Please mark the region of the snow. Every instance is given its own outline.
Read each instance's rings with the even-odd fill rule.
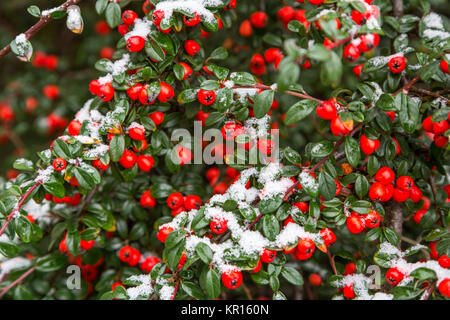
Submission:
[[[2,277],[8,274],[12,271],[16,269],[25,268],[31,265],[31,261],[27,259],[22,257],[14,257],[16,258],[9,259],[5,261],[0,264],[0,279],[1,281]]]
[[[163,22],[169,21],[172,16],[174,11],[179,11],[179,10],[188,12],[192,14],[196,13],[201,16],[202,20],[210,22],[215,20],[214,14],[206,7],[218,7],[222,5],[222,2],[219,0],[187,0],[181,1],[177,1],[162,1],[157,4],[155,10],[159,10],[164,11],[164,15]]]
[[[144,19],[137,18],[134,22],[133,29],[124,35],[125,40],[127,40],[131,37],[134,36],[138,36],[147,39],[147,36],[150,34],[153,23],[147,19],[147,17],[142,18]]]
[[[36,182],[40,181],[43,183],[47,182],[51,175],[54,171],[54,169],[52,165],[49,165],[47,168],[38,170],[38,174],[34,181]]]
[[[133,275],[126,280],[140,282],[141,284],[135,287],[129,288],[127,289],[127,293],[130,300],[135,300],[140,297],[146,297],[150,296],[153,292],[153,287],[151,283],[151,280],[150,275],[143,274],[141,275]]]

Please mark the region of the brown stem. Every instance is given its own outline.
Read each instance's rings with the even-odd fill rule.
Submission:
[[[346,136],[343,136],[342,138],[338,140],[335,144],[332,152],[328,155],[323,158],[314,166],[309,170],[312,172],[323,165],[332,155],[334,155],[339,148],[344,142],[346,138]],[[364,123],[360,123],[353,129],[349,135],[350,136],[352,136],[358,131],[362,128],[363,124]]]
[[[450,104],[450,99],[444,97],[438,93],[436,92],[434,92],[420,88],[419,88],[412,86],[409,91],[413,91],[419,93],[437,98],[438,98],[445,101],[448,104]]]
[[[428,289],[426,290],[424,294],[421,298],[421,300],[428,300],[428,299],[431,295],[435,288],[435,287],[434,283],[433,285],[430,284]]]
[[[245,293],[248,300],[253,300],[253,298],[249,289],[244,283],[242,283],[242,287],[244,291],[244,293]]]
[[[35,24],[31,27],[24,33],[27,40],[28,40],[32,37],[52,20],[52,19],[49,13],[48,15],[42,15],[37,23]],[[77,4],[83,0],[68,0],[59,7],[61,11],[66,11],[69,6],[72,5]],[[6,55],[11,51],[11,47],[9,43],[7,46],[0,50],[0,59],[4,57]]]
[[[403,0],[393,0],[392,2],[393,8],[393,12],[395,17],[400,18],[403,14]]]
[[[6,287],[0,292],[0,299],[12,288],[16,285],[20,283],[27,277],[35,270],[35,267],[33,267],[28,270],[22,275],[17,279]]]
[[[175,300],[176,295],[179,288],[180,282],[180,280],[177,276],[177,280],[175,286],[174,291],[172,295],[171,300]]]
[[[232,88],[251,88],[267,90],[272,90],[276,92],[280,92],[277,89],[267,85],[256,83],[257,84],[246,86],[242,86],[236,85]],[[308,99],[316,101],[320,103],[324,101],[319,99],[318,99],[307,94],[304,94],[288,90],[282,92],[284,93],[301,98],[306,99]]]
[[[406,83],[403,87],[396,91],[393,95],[395,96],[401,92],[405,91],[408,92],[413,85],[420,80],[420,73],[418,73],[413,79]]]
[[[27,199],[33,191],[36,188],[43,182],[39,180],[29,189],[27,191],[22,197],[17,205],[9,215],[7,216],[5,224],[1,227],[0,232],[0,237],[6,229],[10,222],[14,216],[16,212],[20,211],[20,209],[23,204]]]
[[[385,225],[393,229],[399,236],[399,241],[397,245],[398,248],[402,247],[401,246],[401,239],[403,227],[403,215],[402,206],[399,202],[392,201],[392,204],[386,208]]]
[[[327,255],[331,266],[334,274],[337,275],[338,275],[337,268],[336,270],[335,262],[332,256],[331,255],[329,248],[327,251]]]

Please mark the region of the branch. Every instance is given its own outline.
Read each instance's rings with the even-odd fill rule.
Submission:
[[[35,269],[35,267],[33,267],[28,270],[22,275],[17,279],[2,290],[0,294],[0,299],[12,288],[16,285],[20,283],[32,273]]]
[[[171,297],[171,300],[175,300],[176,295],[179,288],[180,282],[180,280],[177,275],[177,278],[175,286],[174,291]]]
[[[400,18],[403,14],[403,0],[393,0],[392,2],[393,8],[393,12],[395,16],[395,17]]]
[[[338,275],[338,274],[333,257],[332,257],[329,249],[327,249],[327,255],[331,266],[334,274],[337,275]]]
[[[437,98],[438,98],[445,101],[448,104],[450,104],[450,99],[444,97],[438,93],[423,89],[412,86],[410,89],[410,90],[414,92],[419,93]]]
[[[403,216],[402,207],[401,203],[396,202],[392,202],[392,204],[387,208],[386,209],[385,224],[389,227],[393,229],[399,236],[399,241],[397,245],[399,249],[401,245],[401,241],[403,226]]]
[[[31,194],[35,188],[36,188],[43,182],[39,180],[29,189],[27,191],[22,197],[17,205],[9,215],[7,216],[5,224],[1,227],[0,232],[0,237],[6,229],[12,219],[16,213],[17,212],[19,212],[21,207],[23,204]]]
[[[330,157],[336,153],[339,148],[344,142],[346,138],[346,136],[343,136],[342,138],[335,143],[333,150],[330,154],[321,159],[317,164],[310,169],[311,173],[312,172],[323,165]],[[350,132],[349,136],[352,136],[358,131],[362,128],[363,124],[364,123],[360,123]]]
[[[403,87],[396,91],[393,95],[395,96],[401,92],[406,91],[408,92],[413,85],[420,80],[420,73],[418,73],[412,80],[406,83]]]
[[[232,88],[250,88],[268,90],[272,90],[275,92],[280,92],[277,89],[267,85],[256,83],[257,84],[246,86],[242,86],[236,85]],[[308,99],[316,101],[320,103],[324,101],[322,100],[318,99],[307,94],[306,93],[304,94],[296,92],[289,90],[287,90],[282,92],[287,94],[305,99]]]
[[[46,14],[48,15],[41,15],[41,16],[38,22],[31,27],[24,33],[27,40],[28,40],[32,37],[52,20],[50,14]],[[69,6],[77,4],[83,0],[68,0],[58,7],[61,11],[66,11]],[[10,44],[9,44],[0,50],[0,59],[7,55],[11,50]]]

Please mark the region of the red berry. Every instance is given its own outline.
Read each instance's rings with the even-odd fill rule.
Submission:
[[[443,280],[439,283],[438,289],[440,293],[444,296],[448,298],[450,298],[450,278],[447,278]]]
[[[352,62],[356,61],[359,57],[360,56],[360,52],[358,48],[354,44],[350,43],[351,44],[346,45],[343,51],[343,55],[344,57],[348,62]]]
[[[256,75],[260,75],[264,74],[266,70],[264,58],[261,54],[254,54],[251,59],[250,62],[250,68],[252,73]]]
[[[139,155],[137,158],[137,164],[140,170],[146,172],[150,171],[154,164],[154,160],[152,156],[148,155]]]
[[[133,23],[134,23],[135,19],[139,17],[138,16],[134,11],[130,10],[127,10],[122,13],[122,19],[125,24],[129,25]]]
[[[448,256],[444,254],[445,255],[440,256],[438,260],[439,265],[443,268],[447,268],[446,269],[450,268],[450,258]]]
[[[443,60],[442,60],[440,64],[440,69],[445,73],[449,74],[449,65],[447,61]]]
[[[409,190],[409,198],[415,203],[419,202],[422,198],[423,195],[421,191],[418,187],[414,186]]]
[[[311,3],[313,5],[319,5],[323,3],[325,1],[323,0],[308,0],[310,4]]]
[[[128,96],[133,100],[137,100],[139,97],[139,95],[143,87],[143,85],[139,83],[137,83],[131,87],[126,91]]]
[[[388,167],[381,167],[376,173],[374,177],[375,180],[385,185],[391,184],[395,179],[395,174],[393,170]]]
[[[184,207],[188,210],[199,209],[202,203],[202,201],[200,197],[196,195],[189,195],[185,197],[184,202]]]
[[[150,256],[152,257],[148,257],[141,263],[140,267],[142,271],[146,273],[150,273],[155,265],[161,262],[162,261],[158,258],[154,256]]]
[[[271,155],[276,146],[274,141],[267,139],[262,138],[257,141],[257,147],[260,152],[265,155]]]
[[[106,164],[106,165],[102,163],[100,159],[96,159],[92,161],[93,166],[102,171],[106,171],[108,169],[109,165],[110,164]]]
[[[147,190],[142,195],[140,199],[140,205],[145,208],[145,207],[152,208],[156,205],[156,199],[152,197],[150,192],[151,191]]]
[[[347,275],[355,273],[357,268],[355,263],[354,262],[350,262],[345,265],[344,276]]]
[[[365,227],[364,222],[364,221],[359,214],[355,213],[352,213],[350,217],[347,217],[346,221],[347,229],[352,233],[357,234],[363,231]]]
[[[184,201],[184,198],[182,194],[178,192],[173,192],[175,193],[170,194],[166,201],[169,208],[174,209],[175,209],[183,205]]]
[[[208,91],[201,89],[200,89],[197,94],[197,97],[199,101],[202,105],[204,105],[208,106],[214,103],[216,98],[216,94],[215,91],[211,90],[212,91]]]
[[[126,24],[122,24],[118,26],[118,31],[122,36],[129,32],[129,25]]]
[[[361,36],[360,38],[360,42],[358,45],[358,49],[362,52],[366,52],[370,51],[376,47],[379,43],[380,37],[379,39],[379,35],[375,33],[370,33],[372,34],[366,34]]]
[[[51,100],[52,100],[56,99],[59,95],[59,87],[55,85],[47,85],[43,87],[42,91],[45,97]]]
[[[106,102],[111,100],[112,99],[113,99],[115,91],[111,84],[112,83],[107,83],[100,86],[98,91],[98,95],[101,100]]]
[[[227,229],[227,220],[223,218],[219,218],[217,217],[213,219],[212,219],[210,223],[210,228],[212,232],[216,234],[220,234],[224,233]]]
[[[367,19],[366,14],[360,12],[356,10],[353,10],[351,14],[352,19],[356,24],[361,25],[365,24],[367,21]]]
[[[282,55],[282,53],[280,49],[276,48],[268,48],[264,53],[264,58],[267,63],[273,63],[279,55]]]
[[[408,191],[414,186],[414,182],[412,178],[408,176],[402,176],[398,178],[396,182],[396,187],[404,191]]]
[[[184,73],[183,71],[184,77],[183,75],[183,80],[185,80],[192,75],[193,72],[191,67],[187,64],[183,62],[180,62],[179,65],[181,65],[183,67]]]
[[[124,262],[127,263],[130,261],[131,261],[133,252],[135,250],[133,247],[129,246],[123,246],[119,251],[119,259]]]
[[[165,243],[167,237],[173,230],[173,228],[168,226],[164,226],[160,228],[157,234],[157,239],[163,243]]]
[[[244,20],[241,24],[239,28],[239,34],[244,37],[249,37],[252,35],[253,31],[251,23],[249,20]]]
[[[55,171],[61,171],[65,169],[67,165],[67,164],[66,160],[60,157],[56,158],[55,158],[53,162],[53,167]]]
[[[372,201],[381,201],[385,195],[386,191],[386,187],[382,184],[378,182],[376,182],[372,184],[369,190],[369,196]]]
[[[267,23],[268,18],[266,13],[265,12],[257,11],[259,12],[255,12],[250,15],[250,20],[253,26],[257,28],[265,28]]]
[[[152,113],[151,113],[148,115],[150,119],[154,122],[157,127],[159,125],[163,122],[164,118],[164,113],[157,111]]]
[[[269,249],[265,248],[260,256],[262,262],[266,263],[270,263],[276,258],[277,252]]]
[[[254,273],[258,273],[260,270],[262,266],[262,264],[261,260],[258,260],[257,266],[249,272]]]
[[[95,240],[80,240],[80,247],[84,250],[90,250],[94,245],[95,244]]]
[[[172,87],[168,84],[164,82],[161,82],[160,85],[160,92],[158,96],[158,100],[162,102],[167,102],[171,100],[174,96],[174,91]]]
[[[191,161],[193,157],[191,150],[181,145],[177,145],[176,149],[176,153],[178,157],[179,163],[180,165],[184,165],[191,162]]]
[[[164,11],[160,10],[157,10],[153,12],[152,17],[152,21],[154,24],[159,26],[159,25],[161,21],[164,17],[165,14]]]
[[[196,13],[194,13],[194,17],[187,16],[185,15],[183,16],[183,20],[185,24],[186,25],[192,27],[196,25],[201,22],[201,16]]]
[[[365,226],[369,228],[375,228],[379,226],[380,224],[381,218],[378,212],[374,210],[373,210],[367,214],[363,217]]]
[[[322,282],[322,280],[319,274],[315,273],[313,273],[309,275],[308,280],[313,286],[320,286]]]
[[[380,147],[380,143],[378,139],[374,140],[367,138],[363,133],[360,138],[360,145],[361,149],[366,155],[370,155],[371,154]]]
[[[401,271],[394,267],[391,267],[387,272],[386,274],[386,278],[388,283],[395,286],[403,280],[404,276],[404,275]]]
[[[316,111],[317,115],[322,118],[327,120],[331,120],[337,117],[337,110],[335,105],[333,102],[329,101],[323,101],[317,106]]]
[[[143,37],[139,36],[132,36],[128,38],[126,42],[126,47],[128,51],[133,52],[137,52],[142,50],[145,46],[145,40]]]
[[[393,195],[393,199],[397,202],[402,202],[406,201],[409,197],[409,192],[395,187]]]
[[[352,299],[356,298],[356,295],[354,290],[353,289],[353,283],[351,284],[349,284],[344,287],[344,290],[342,290],[343,295],[348,299]]]
[[[242,275],[241,271],[237,269],[232,269],[222,273],[222,281],[225,287],[229,289],[235,289],[239,287],[242,283],[243,278]]]
[[[89,84],[89,90],[93,95],[97,95],[101,86],[101,85],[97,79],[93,79]]]
[[[364,64],[359,64],[361,65],[358,65],[354,67],[353,68],[352,70],[355,75],[359,78],[360,78],[361,74]]]
[[[327,247],[334,243],[336,240],[336,236],[332,230],[328,228],[325,228],[320,230],[320,234],[324,242]]]
[[[128,133],[130,137],[131,138],[135,140],[141,140],[145,139],[145,128],[139,126],[135,126],[135,127],[130,128]]]
[[[341,136],[348,135],[351,131],[353,128],[353,120],[343,122],[338,115],[331,121],[330,126],[330,128],[333,134],[337,136]]]
[[[309,206],[308,202],[297,202],[293,204],[295,205],[293,206],[296,206],[301,212],[305,213],[309,211]]]
[[[187,54],[191,56],[194,56],[200,52],[200,46],[196,41],[192,40],[186,40],[184,44],[184,48]]]
[[[433,124],[433,133],[438,135],[441,134],[445,133],[449,128],[450,130],[450,125],[447,120],[441,120],[443,121],[435,122]]]
[[[69,135],[75,136],[79,135],[80,130],[82,126],[82,123],[76,120],[72,120],[70,123],[69,121],[68,130]]]
[[[119,161],[120,164],[125,168],[130,168],[134,166],[137,160],[137,156],[132,151],[125,149]]]
[[[308,255],[312,254],[315,250],[315,246],[314,242],[310,239],[299,239],[297,246],[297,251],[301,254],[308,254]]]
[[[406,63],[405,58],[402,56],[398,56],[391,58],[389,61],[388,66],[391,72],[396,74],[401,72],[405,69]]]

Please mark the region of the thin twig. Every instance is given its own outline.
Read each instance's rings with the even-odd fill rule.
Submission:
[[[236,88],[251,88],[255,89],[272,90],[276,92],[280,92],[275,88],[267,85],[257,83],[253,85],[243,86],[236,85],[232,88],[238,89]],[[314,97],[313,97],[305,93],[305,94],[300,93],[289,90],[283,91],[283,93],[284,93],[301,98],[306,99],[312,100],[316,101],[320,103],[324,101]]]
[[[21,207],[23,204],[34,190],[36,188],[43,182],[39,180],[29,189],[27,191],[22,197],[17,205],[9,215],[7,216],[6,221],[0,230],[0,237],[6,229],[12,219],[16,213],[17,212],[19,212]]]
[[[31,27],[24,33],[27,40],[28,40],[32,37],[52,20],[50,14],[46,14],[48,15],[41,15],[41,16],[38,22]],[[69,0],[59,6],[59,10],[64,11],[66,11],[69,6],[77,4],[83,0]],[[6,55],[11,51],[11,47],[9,43],[7,46],[0,50],[0,59],[4,57]]]
[[[327,251],[327,255],[331,266],[334,274],[337,275],[338,275],[337,268],[336,270],[335,262],[332,256],[331,255],[329,248]]]
[[[28,270],[22,275],[17,279],[2,290],[0,294],[0,299],[12,288],[16,285],[20,283],[27,277],[35,270],[35,267],[33,267]]]

